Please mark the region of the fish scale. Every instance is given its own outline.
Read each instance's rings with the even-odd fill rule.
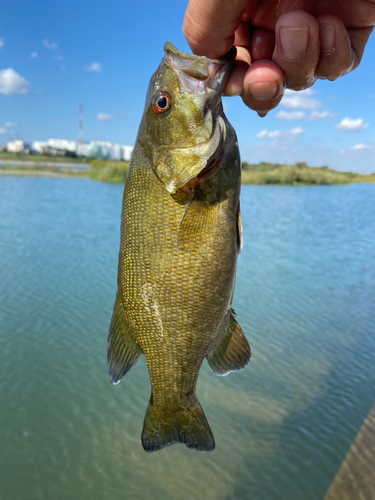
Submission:
[[[221,92],[224,84],[222,79],[217,90],[192,84],[192,91],[183,87],[189,82],[188,78],[179,79],[178,71],[192,71],[191,65],[184,69],[184,61],[195,57],[203,69],[198,74],[201,79],[205,67],[200,58],[174,50],[172,60],[170,46],[166,45],[166,55],[150,83],[144,116],[141,122],[124,192],[122,216],[118,282],[119,287],[108,339],[108,365],[111,381],[117,384],[140,356],[145,355],[151,382],[152,392],[143,427],[142,442],[146,451],[155,451],[176,442],[181,442],[196,450],[209,451],[215,447],[213,435],[196,395],[196,382],[202,362],[206,358],[214,372],[221,374],[245,367],[250,357],[250,349],[244,334],[232,315],[232,303],[237,255],[240,250],[241,232],[239,210],[240,178],[240,162],[235,132],[225,117],[219,97],[212,100],[213,92]],[[184,149],[180,162],[175,144],[180,144],[180,137],[175,136],[182,121],[198,159],[186,164],[188,149]],[[211,73],[214,63],[218,66],[217,73],[207,77],[207,85],[221,73],[226,76],[233,60],[233,53],[230,60],[209,61]],[[174,157],[171,169],[160,164],[160,152],[162,148],[164,161],[168,161],[168,140]],[[163,108],[156,113],[152,109],[159,95],[163,95]],[[177,68],[173,67],[178,53],[181,61]],[[212,113],[213,120],[204,120],[206,112]],[[207,100],[196,97],[195,92],[203,93]],[[197,171],[196,160],[202,165],[202,171]],[[171,109],[163,110],[169,98]],[[213,108],[208,109],[210,98]]]

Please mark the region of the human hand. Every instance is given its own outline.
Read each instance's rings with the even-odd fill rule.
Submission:
[[[312,86],[317,79],[335,80],[353,70],[359,65],[367,42],[375,23],[375,0],[196,0],[190,0],[186,11],[183,30],[187,40],[194,53],[212,58],[218,58],[226,54],[234,44],[237,48],[237,62],[223,94],[231,96],[240,94],[245,104],[263,116],[278,105],[283,95],[284,87],[296,90],[301,90]]]

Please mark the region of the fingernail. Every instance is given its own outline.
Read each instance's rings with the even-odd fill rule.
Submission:
[[[322,24],[319,26],[320,30],[320,50],[326,54],[330,54],[335,50],[336,33],[335,26],[330,24]]]
[[[269,83],[261,82],[263,83],[257,83],[249,85],[249,91],[253,99],[261,102],[271,100],[276,95],[277,89],[277,82]]]
[[[223,93],[224,96],[231,97],[238,96],[242,94],[242,88],[238,86],[233,86],[235,85],[228,87],[228,85],[225,89]]]
[[[286,27],[280,28],[280,42],[281,48],[284,54],[287,59],[294,60],[301,58],[307,50],[308,41],[309,37],[309,29],[308,26],[300,28],[288,28]]]

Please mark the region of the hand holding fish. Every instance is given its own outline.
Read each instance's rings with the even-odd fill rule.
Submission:
[[[263,116],[278,105],[283,95],[284,87],[296,90],[301,90],[312,86],[317,79],[334,80],[350,72],[359,65],[366,45],[375,23],[375,0],[288,0],[240,0],[229,2],[225,0],[190,0],[185,16],[184,25],[184,32],[190,46],[195,54],[215,58],[219,57],[227,53],[233,44],[237,47],[237,63],[224,92],[228,96],[240,94],[245,104]]]

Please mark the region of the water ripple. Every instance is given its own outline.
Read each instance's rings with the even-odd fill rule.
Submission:
[[[141,449],[140,436],[151,387],[143,358],[116,388],[110,385],[106,369],[106,338],[115,296],[122,188],[85,180],[6,178],[0,179],[0,372],[2,448],[0,463],[3,481],[0,500],[123,498],[178,500],[201,498],[217,500],[258,499],[271,500],[299,498],[321,500],[375,398],[375,309],[375,185],[311,188],[244,186],[241,205],[246,245],[239,259],[234,308],[251,345],[253,356],[248,369],[223,378],[215,377],[204,362],[196,390],[215,435],[217,447],[213,454],[197,454],[178,445],[149,456]]]

